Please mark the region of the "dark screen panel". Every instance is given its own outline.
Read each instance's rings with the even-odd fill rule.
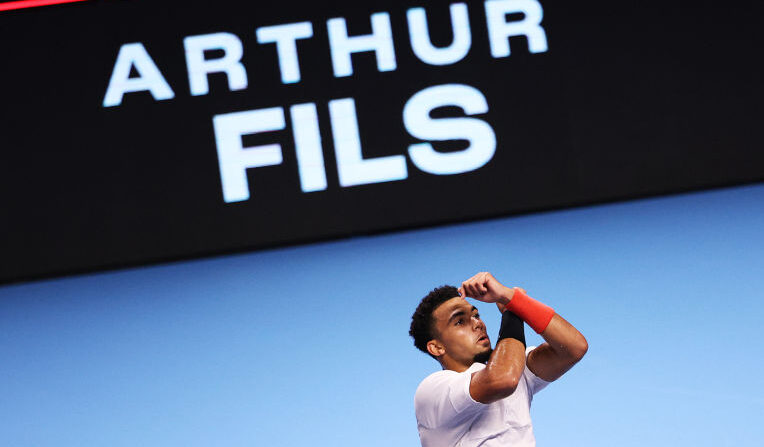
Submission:
[[[3,200],[1,282],[359,234],[756,181],[764,177],[764,157],[756,125],[762,119],[762,72],[756,63],[760,43],[753,7],[736,4],[721,13],[707,1],[692,6],[518,1],[469,2],[454,6],[453,28],[448,4],[405,2],[280,2],[268,5],[225,1],[207,2],[91,1],[0,13],[0,45],[4,56],[0,102],[4,111],[0,187]],[[414,51],[407,11],[424,6],[431,43],[443,49],[467,34],[471,43],[462,58],[455,50],[442,66]],[[300,77],[285,77],[277,44],[264,42],[276,25],[307,24],[313,36],[294,40]],[[343,18],[348,36],[376,35],[378,50],[351,55],[352,75],[341,72],[341,44],[331,42],[329,24]],[[224,195],[226,180],[232,183],[237,171],[246,178],[246,197]],[[235,163],[227,180],[220,167],[233,162],[219,153],[226,143],[249,161]],[[432,143],[431,157],[415,158],[413,144]],[[135,92],[119,84],[142,81],[151,86]],[[109,89],[123,90],[119,103],[107,101]],[[466,8],[469,26],[459,25],[460,5]],[[231,72],[215,72],[216,59]],[[543,12],[543,21],[534,26],[536,10]],[[502,41],[512,50],[509,56],[501,53]],[[119,75],[120,59],[130,70]]]

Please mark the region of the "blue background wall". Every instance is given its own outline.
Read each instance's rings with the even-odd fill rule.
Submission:
[[[590,352],[571,372],[536,396],[532,411],[539,446],[639,446],[650,445],[755,446],[764,438],[764,354],[760,334],[764,278],[764,185],[759,185],[362,238],[264,252],[0,287],[0,443],[6,445],[62,446],[242,446],[247,445],[418,446],[412,396],[420,380],[438,368],[437,363],[415,349],[407,333],[411,314],[420,298],[435,285],[460,282],[480,270],[491,270],[504,284],[521,286],[551,306],[588,336]],[[500,316],[491,304],[478,304],[494,340]],[[528,329],[530,343],[541,340]]]

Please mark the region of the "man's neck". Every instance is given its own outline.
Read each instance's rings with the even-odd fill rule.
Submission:
[[[443,369],[446,370],[450,370],[461,373],[467,370],[474,362],[470,362],[468,365],[463,362],[458,361],[454,359],[449,358],[445,358],[440,362]]]
[[[441,365],[444,370],[452,370],[458,372],[464,372],[475,363],[479,363],[486,364],[492,354],[492,350],[476,355],[474,358],[468,361],[460,361],[449,357],[445,357],[440,360]]]

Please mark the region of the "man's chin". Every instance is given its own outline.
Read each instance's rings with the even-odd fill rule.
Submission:
[[[485,364],[488,360],[489,359],[492,352],[492,349],[489,349],[486,351],[475,355],[472,362]]]

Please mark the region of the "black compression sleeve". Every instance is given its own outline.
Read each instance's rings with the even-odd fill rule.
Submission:
[[[524,331],[524,324],[522,319],[510,311],[503,311],[501,325],[498,338],[499,341],[506,338],[512,338],[518,340],[525,346],[526,346]]]

